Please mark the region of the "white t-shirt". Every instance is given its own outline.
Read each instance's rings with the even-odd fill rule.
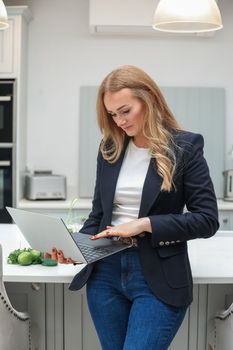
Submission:
[[[138,218],[138,216],[141,200],[142,190],[151,157],[147,148],[138,148],[131,139],[127,148],[125,154],[119,175],[116,187],[115,195],[113,204],[112,221],[112,225],[117,225],[123,223],[125,223]]]

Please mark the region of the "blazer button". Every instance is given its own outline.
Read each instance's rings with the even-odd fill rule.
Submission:
[[[167,241],[166,240],[165,245],[170,245],[170,243],[171,242]]]
[[[163,246],[164,244],[163,240],[162,242],[161,240],[159,243],[160,246]]]

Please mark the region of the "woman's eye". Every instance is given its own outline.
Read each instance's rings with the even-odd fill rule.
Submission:
[[[126,110],[123,110],[119,112],[119,116],[126,115],[130,112],[130,109]],[[116,118],[118,114],[112,113],[108,113],[108,117],[111,118]]]

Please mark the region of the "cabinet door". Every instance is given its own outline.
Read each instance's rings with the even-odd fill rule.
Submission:
[[[171,347],[170,345],[169,350],[188,350],[188,346],[189,328],[189,310],[187,310],[187,312],[182,324],[173,341],[172,342]]]
[[[18,311],[24,312],[28,312],[31,318],[32,342],[32,350],[46,350],[46,338],[45,305],[45,288],[44,284],[18,283],[13,283],[7,282],[5,285],[9,298],[14,308]]]
[[[13,40],[14,20],[15,19],[8,19],[9,25],[10,26],[6,29],[2,31],[0,31],[0,76],[1,74],[2,73],[12,73],[13,71],[13,44],[14,44]]]
[[[90,316],[87,304],[86,297],[85,288],[75,292],[73,292],[68,289],[68,285],[64,285],[64,342],[66,350],[70,350],[74,349],[74,344],[76,349],[81,350],[100,350],[101,348],[93,323]]]
[[[63,284],[57,284],[47,283],[45,289],[46,287],[46,350],[71,350],[73,349],[78,350],[82,349],[78,347],[72,347],[64,348],[64,334],[63,330],[64,324],[64,316],[63,318],[64,312],[63,305],[64,299]]]

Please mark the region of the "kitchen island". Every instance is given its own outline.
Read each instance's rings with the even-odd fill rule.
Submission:
[[[27,243],[15,224],[1,224],[0,229],[0,241],[3,247],[3,276],[7,290],[14,306],[31,314],[35,337],[35,349],[42,350],[96,350],[100,348],[87,308],[85,297],[85,288],[76,292],[69,291],[68,286],[74,276],[85,265],[60,265],[53,267],[47,267],[40,265],[28,266],[10,265],[6,263],[9,252],[15,249],[27,247]],[[225,303],[230,301],[233,291],[233,231],[219,231],[215,236],[209,239],[198,239],[188,242],[189,255],[193,275],[194,287],[194,299],[182,325],[171,347],[172,350],[190,350],[195,349],[202,350],[207,349],[207,332],[208,320],[212,318],[217,311],[225,307]]]
[[[233,231],[219,231],[212,238],[206,239],[197,239],[188,242],[189,255],[193,277],[194,284],[214,284],[233,283]],[[4,281],[9,282],[30,282],[53,283],[70,283],[74,275],[80,271],[86,264],[82,264],[73,266],[72,264],[60,264],[52,268],[47,268],[41,265],[32,265],[29,267],[24,267],[17,265],[11,265],[6,263],[7,257],[10,251],[20,248],[29,247],[29,245],[15,224],[0,224],[0,241],[3,247],[3,254],[4,260],[3,267]]]

